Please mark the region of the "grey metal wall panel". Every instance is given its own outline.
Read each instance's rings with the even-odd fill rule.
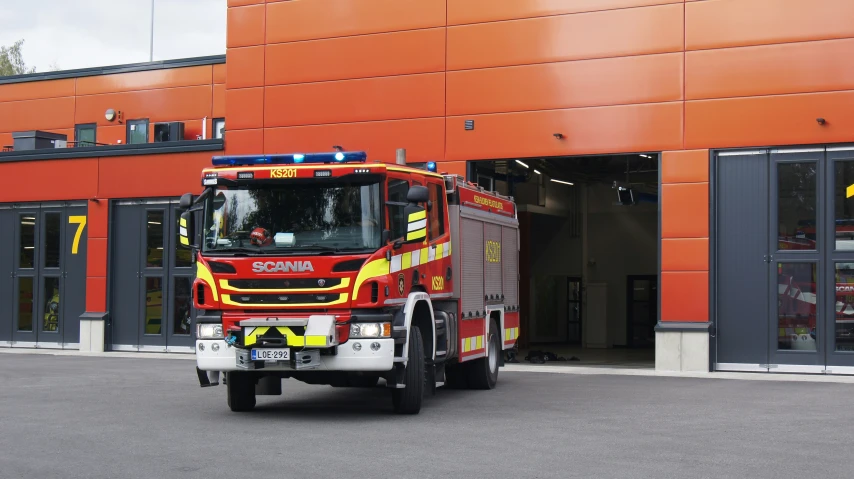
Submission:
[[[461,299],[461,273],[462,269],[461,262],[461,256],[459,248],[461,244],[460,237],[460,210],[459,206],[453,205],[449,205],[448,212],[450,225],[452,254],[451,259],[452,263],[453,281],[453,298]]]
[[[503,292],[505,296],[505,305],[512,306],[518,306],[518,230],[512,228],[504,227],[502,230],[502,244]]]
[[[502,242],[502,227],[494,224],[484,223],[484,244],[485,248],[484,263],[484,294],[491,297],[494,296],[500,297],[503,293],[503,260],[501,252],[504,246]]]
[[[461,239],[459,249],[461,253],[462,267],[461,275],[462,281],[462,314],[466,315],[470,312],[484,312],[484,269],[483,265],[484,251],[484,239],[483,222],[462,218],[460,225],[460,235]]]
[[[15,236],[17,230],[16,217],[12,210],[0,210],[0,343],[12,341],[14,290],[14,282],[12,274],[14,270]]]
[[[769,188],[768,184],[769,162],[768,155],[747,154],[739,156],[726,156],[717,158],[716,195],[717,201],[716,256],[717,310],[716,325],[719,363],[744,363],[767,364],[769,352],[769,314],[768,307],[769,267],[765,260],[768,248],[769,220]]]

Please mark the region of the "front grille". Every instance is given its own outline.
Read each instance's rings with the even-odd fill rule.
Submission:
[[[237,303],[251,305],[278,304],[327,304],[335,301],[340,298],[340,294],[292,294],[288,295],[280,294],[242,294],[240,295],[232,295],[231,300]]]
[[[290,289],[305,289],[328,288],[339,286],[341,283],[341,278],[312,278],[308,279],[266,279],[230,280],[228,284],[234,289],[248,290],[271,289],[273,290]]]

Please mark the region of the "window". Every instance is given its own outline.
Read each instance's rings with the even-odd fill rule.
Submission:
[[[96,146],[96,126],[95,122],[90,124],[79,124],[75,126],[75,147],[89,147]]]
[[[487,191],[495,191],[494,186],[494,181],[493,177],[484,175],[482,174],[478,174],[476,183]]]
[[[127,125],[127,144],[143,144],[148,143],[148,135],[149,119],[142,119],[140,120],[128,120]]]
[[[404,217],[404,209],[407,204],[406,198],[409,190],[409,185],[406,180],[396,179],[390,179],[388,183],[388,208],[390,239],[394,240],[404,237],[407,230],[407,223]]]
[[[445,234],[444,216],[444,198],[445,192],[443,184],[429,184],[429,198],[432,206],[429,214],[430,240],[435,240]]]
[[[213,129],[213,133],[212,138],[217,139],[223,139],[225,132],[225,118],[217,118],[212,121]]]

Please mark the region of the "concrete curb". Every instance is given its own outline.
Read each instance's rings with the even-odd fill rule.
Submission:
[[[650,377],[694,378],[698,379],[801,382],[854,384],[854,376],[765,373],[707,372],[656,371],[650,368],[630,368],[539,365],[508,364],[502,368],[505,372],[524,373],[540,373],[574,375],[604,375]],[[109,358],[144,359],[195,360],[195,353],[118,352],[88,353],[74,350],[60,350],[19,348],[0,348],[0,354],[39,355]]]

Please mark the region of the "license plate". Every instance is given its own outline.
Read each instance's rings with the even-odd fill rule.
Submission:
[[[290,359],[290,349],[274,349],[251,349],[251,360],[278,361],[286,361]]]

